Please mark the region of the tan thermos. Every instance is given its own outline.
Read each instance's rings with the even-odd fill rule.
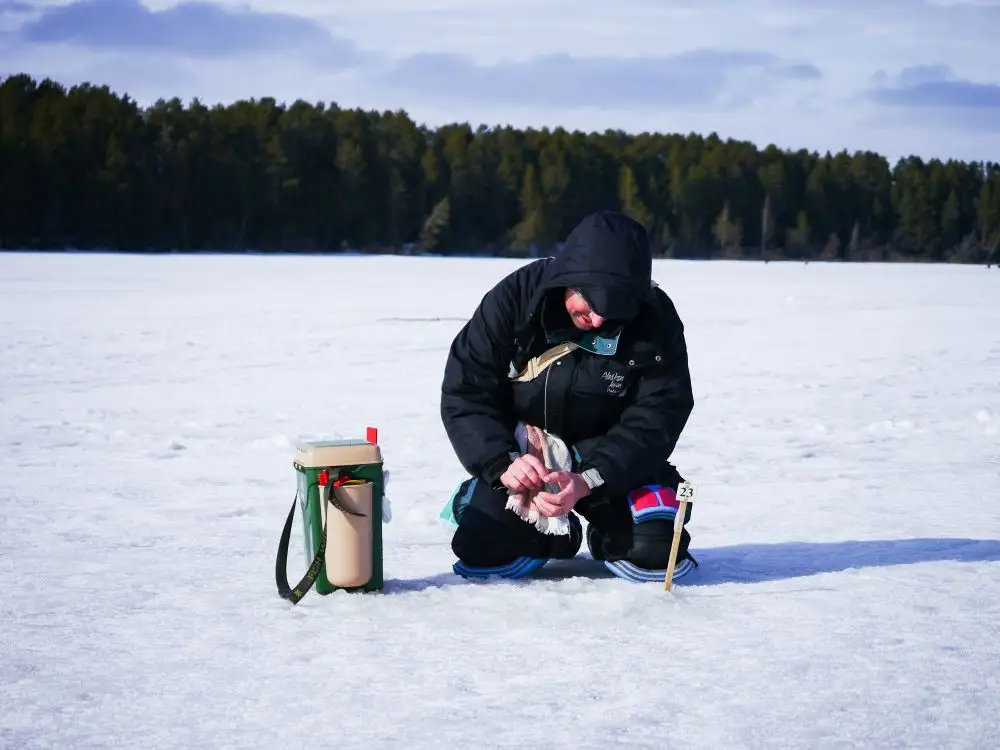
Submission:
[[[327,502],[321,503],[327,526],[327,540],[325,554],[326,577],[333,586],[345,588],[360,586],[368,582],[372,577],[373,517],[373,484],[367,481],[337,486],[330,485],[322,489],[329,493]],[[354,515],[337,507],[339,505],[359,515]]]

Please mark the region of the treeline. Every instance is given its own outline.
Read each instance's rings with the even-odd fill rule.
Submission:
[[[818,154],[707,136],[578,132],[451,125],[433,129],[419,126],[403,112],[376,112],[298,101],[286,107],[269,98],[209,107],[195,100],[186,106],[176,98],[144,108],[102,86],[67,86],[16,74],[0,82],[0,247],[45,249],[325,251],[476,253],[530,255],[552,249],[585,213],[605,207],[624,210],[648,226],[658,254],[673,257],[769,258],[983,262],[1000,254],[1000,163],[905,159],[893,165],[875,152]]]

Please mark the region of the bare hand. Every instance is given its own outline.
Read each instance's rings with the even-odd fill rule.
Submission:
[[[501,475],[500,480],[503,485],[514,492],[524,492],[538,490],[544,486],[544,476],[549,472],[542,462],[533,455],[523,455],[515,459],[507,470]]]
[[[590,494],[590,488],[584,480],[581,475],[566,471],[557,471],[544,474],[542,478],[545,482],[554,484],[559,488],[557,492],[540,491],[535,497],[535,504],[542,516],[553,517],[566,514],[574,507],[579,500]]]

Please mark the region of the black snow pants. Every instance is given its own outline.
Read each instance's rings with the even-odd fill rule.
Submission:
[[[544,534],[506,508],[507,488],[491,488],[482,479],[469,479],[461,485],[455,496],[455,515],[458,525],[451,542],[453,553],[468,566],[482,567],[504,565],[520,557],[566,559],[574,557],[582,546],[582,525],[577,514],[588,521],[586,539],[591,556],[597,560],[626,560],[641,568],[659,571],[667,566],[673,531],[673,521],[660,519],[634,523],[627,497],[610,497],[598,490],[578,502],[571,514],[573,533],[569,536]],[[658,483],[675,489],[682,478],[671,466],[671,471]],[[682,534],[678,563],[687,557],[690,535],[685,527]],[[689,505],[686,521],[691,517]]]

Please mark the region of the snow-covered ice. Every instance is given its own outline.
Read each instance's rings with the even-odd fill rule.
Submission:
[[[547,567],[531,582],[468,583],[451,574],[450,530],[437,514],[462,475],[438,419],[438,389],[447,346],[479,297],[518,261],[376,257],[229,257],[0,254],[0,746],[7,748],[485,748],[489,747],[572,748],[988,748],[1000,742],[1000,273],[983,267],[657,262],[655,276],[675,300],[687,326],[697,405],[674,459],[701,491],[690,528],[701,567],[667,594],[661,585],[634,585],[614,578],[587,557]],[[274,549],[294,491],[292,440],[299,436],[362,436],[368,424],[377,426],[391,478],[392,521],[385,526],[386,591],[376,595],[308,595],[296,608],[277,598],[273,582]],[[300,552],[289,561],[289,576],[297,581],[307,563]]]

